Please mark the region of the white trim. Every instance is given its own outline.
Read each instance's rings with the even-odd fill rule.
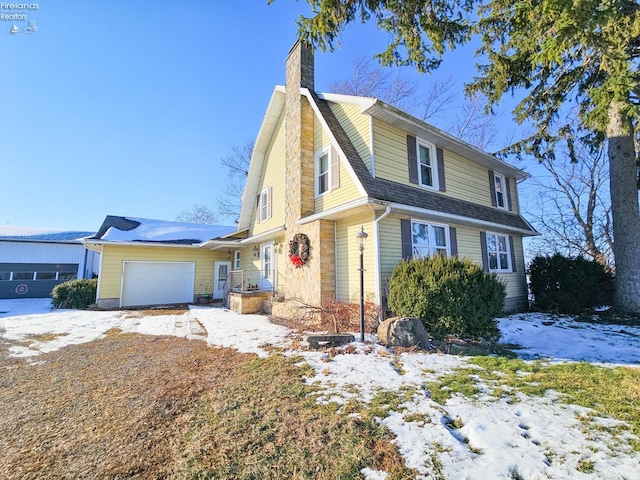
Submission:
[[[490,272],[501,273],[509,273],[513,272],[511,245],[511,243],[508,235],[503,233],[491,232],[485,232],[487,239],[487,252],[486,250],[488,267]],[[496,248],[495,252],[497,256],[496,260],[499,266],[500,263],[499,256],[501,252],[498,248],[499,242],[497,237],[503,237],[505,240],[506,250],[507,264],[507,268],[499,268],[493,269],[490,267],[489,246],[489,241],[488,237],[491,235],[496,237]]]
[[[241,268],[241,250],[234,250],[233,255],[233,269],[236,270],[240,270]]]
[[[222,296],[215,296],[218,291],[216,287],[220,279],[219,276],[219,267],[223,265],[228,265],[227,277],[227,281],[232,268],[232,262],[229,260],[214,260],[214,266],[212,290],[211,294],[213,299],[217,299],[224,298],[224,287],[222,290]],[[209,294],[206,291],[205,294]]]
[[[247,244],[251,244],[266,238],[277,233],[285,230],[285,225],[277,227],[270,230],[254,236],[244,239],[239,242],[242,245]]]
[[[494,170],[493,173],[494,180],[494,184],[492,189],[494,192],[494,199],[496,203],[496,207],[504,210],[508,210],[507,194],[506,187],[506,179],[505,175]],[[502,201],[503,205],[500,205],[498,199],[498,190],[496,187],[496,180],[499,180],[502,191]]]
[[[443,212],[420,208],[402,204],[394,203],[388,203],[393,209],[408,212],[414,212],[418,214],[439,219],[457,224],[478,226],[486,228],[489,227],[500,230],[516,233],[525,236],[537,236],[541,234],[533,230],[527,230],[477,219],[470,217],[448,214]],[[374,203],[383,204],[380,202],[370,202]]]
[[[277,260],[275,252],[275,242],[272,240],[261,244],[260,245],[260,279],[259,290],[265,290],[264,285],[271,283],[270,287],[273,292],[277,289]],[[264,275],[265,267],[265,257],[264,250],[271,247],[270,264],[271,262],[271,273],[272,279]]]
[[[161,243],[155,242],[133,241],[117,241],[95,240],[91,240],[90,245],[98,245],[105,246],[103,245],[122,246],[139,246],[152,247],[175,248],[199,248],[210,241],[198,244],[181,244]]]
[[[257,208],[256,219],[256,223],[261,223],[270,219],[271,217],[272,200],[271,197],[271,186],[266,186],[261,190],[259,194],[259,198]],[[263,217],[263,211],[266,207],[266,211]],[[263,201],[266,197],[266,199],[263,203]]]
[[[345,103],[358,106],[364,111],[372,106],[376,103],[377,99],[372,97],[365,97],[342,94],[332,93],[317,93],[318,97],[325,100],[337,103]]]
[[[338,153],[339,157],[345,166],[358,190],[362,196],[366,196],[367,193],[359,180],[345,154],[341,149],[333,133],[329,127],[315,102],[310,92],[307,88],[300,88],[300,93],[306,96],[318,119],[330,139],[332,144]]]
[[[317,220],[325,219],[327,217],[344,212],[345,211],[362,206],[365,206],[371,203],[368,197],[362,197],[357,199],[330,209],[325,210],[316,214],[313,214],[303,218],[299,219],[296,223],[300,225],[308,224]]]
[[[330,145],[326,145],[314,153],[314,192],[315,198],[318,198],[330,193],[332,190],[332,158]],[[320,159],[326,155],[327,159],[326,182],[326,190],[320,193]]]
[[[416,155],[418,175],[418,186],[432,190],[439,190],[439,176],[436,147],[435,144],[421,138],[416,138]],[[432,184],[429,185],[422,182],[422,166],[420,152],[420,148],[421,146],[426,148],[429,152],[429,157],[430,163]]]
[[[373,178],[376,178],[375,165],[375,160],[374,137],[374,121],[373,116],[369,115],[370,131],[370,171]]]
[[[417,256],[415,255],[413,239],[413,224],[420,224],[427,227],[429,252],[429,256],[435,254],[437,250],[442,250],[442,248],[438,248],[435,244],[435,239],[432,234],[435,227],[444,229],[445,233],[445,242],[446,256],[451,257],[451,251],[449,225],[437,223],[422,219],[411,218],[412,250],[412,257],[424,258],[426,256]]]
[[[376,283],[376,302],[378,306],[382,307],[382,279],[380,275],[381,269],[380,241],[379,234],[379,225],[381,221],[391,213],[391,207],[387,205],[385,212],[380,216],[376,218],[376,212],[373,213],[374,217],[374,265],[377,282]]]

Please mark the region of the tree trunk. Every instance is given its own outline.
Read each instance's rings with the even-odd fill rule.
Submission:
[[[632,124],[624,112],[622,103],[614,101],[610,106],[607,132],[610,169],[610,187],[613,223],[615,267],[615,284],[614,305],[619,312],[640,314],[640,217],[638,199],[636,164]]]

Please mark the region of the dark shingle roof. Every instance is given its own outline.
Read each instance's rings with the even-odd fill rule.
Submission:
[[[384,202],[391,202],[419,208],[441,212],[447,214],[494,223],[531,232],[532,236],[537,233],[521,216],[495,208],[479,205],[422,189],[379,178],[373,178],[345,131],[333,113],[327,101],[318,97],[315,92],[310,92],[321,114],[358,179],[370,198]]]

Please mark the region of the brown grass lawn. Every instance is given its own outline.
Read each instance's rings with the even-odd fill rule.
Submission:
[[[361,478],[360,469],[367,466],[392,472],[391,478],[414,478],[414,473],[405,468],[388,432],[382,431],[364,410],[359,420],[335,413],[335,408],[315,405],[312,388],[305,384],[303,375],[312,373],[298,364],[301,359],[290,359],[276,354],[266,359],[224,348],[211,348],[204,341],[128,334],[112,331],[102,339],[27,359],[7,357],[8,344],[0,339],[0,479],[81,478],[123,479],[128,478],[231,478],[244,479]]]
[[[25,360],[8,358],[0,346],[0,478],[12,479],[43,478],[164,478],[171,476],[175,445],[189,426],[194,405],[202,394],[232,375],[237,365],[248,357],[232,350],[209,348],[205,342],[165,337],[117,334],[113,332],[105,338],[86,344],[72,346],[33,358],[34,365]]]

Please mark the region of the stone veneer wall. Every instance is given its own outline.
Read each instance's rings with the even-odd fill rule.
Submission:
[[[310,245],[310,257],[307,263],[300,267],[296,267],[287,258],[286,269],[286,284],[285,295],[288,300],[298,299],[302,302],[317,306],[324,304],[335,298],[336,287],[335,282],[335,246],[334,223],[326,220],[320,220],[299,227],[295,232],[304,233],[309,237]]]
[[[315,213],[314,154],[314,112],[307,98],[300,94],[300,87],[314,90],[314,66],[313,53],[307,44],[298,41],[289,54],[286,64],[285,131],[286,178],[285,217],[286,234],[285,246],[297,232],[306,234],[310,241],[310,260],[303,266],[298,268],[287,260],[286,264],[284,293],[287,300],[296,299],[314,305],[319,305],[335,297],[335,246],[333,222],[318,221],[303,225],[297,223],[301,218]]]
[[[246,314],[261,313],[263,301],[271,297],[270,292],[263,292],[241,293],[231,292],[229,295],[229,308],[236,313],[241,314]]]

